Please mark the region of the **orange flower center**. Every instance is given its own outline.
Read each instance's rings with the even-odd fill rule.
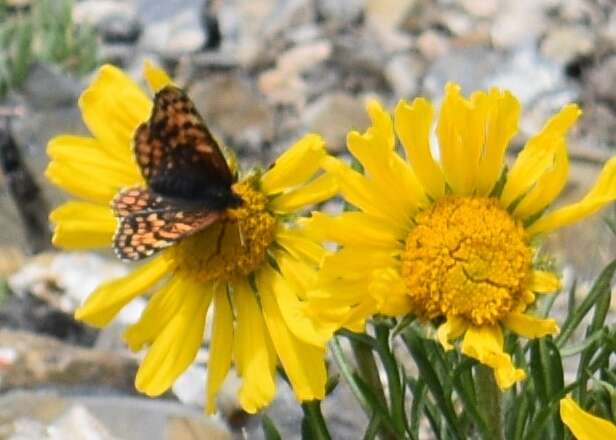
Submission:
[[[462,318],[477,326],[493,324],[506,316],[521,300],[531,273],[532,250],[528,245],[525,232],[521,224],[513,219],[494,198],[449,196],[437,201],[431,208],[420,213],[415,218],[416,226],[407,237],[405,249],[402,255],[402,271],[415,312],[424,319],[453,316]]]
[[[238,277],[245,277],[261,266],[265,259],[267,250],[274,240],[277,224],[276,219],[267,211],[267,196],[254,189],[249,182],[240,182],[233,185],[233,191],[244,201],[239,207],[227,210],[225,218],[201,232],[184,240],[169,250],[170,257],[176,262],[177,269],[204,282],[213,281],[228,281]]]

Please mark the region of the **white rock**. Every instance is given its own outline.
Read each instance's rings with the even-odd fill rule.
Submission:
[[[112,436],[100,421],[90,414],[88,410],[81,405],[74,405],[64,414],[47,428],[48,440],[64,440],[68,439],[77,440],[120,440],[116,437]]]
[[[590,54],[594,47],[594,43],[593,36],[587,28],[567,26],[563,26],[553,29],[551,29],[541,45],[541,52],[548,58],[553,61],[561,64],[565,64],[575,59],[576,57]]]
[[[409,98],[413,96],[418,92],[422,71],[422,67],[416,56],[407,54],[401,54],[392,58],[387,64],[385,68],[385,76],[391,85],[395,95],[396,99]]]
[[[306,108],[304,112],[303,119],[307,130],[317,132],[324,136],[327,144],[327,148],[333,151],[343,151],[347,133],[351,130],[356,130],[363,131],[369,125],[369,120],[363,104],[360,100],[350,95],[338,92],[320,97]]]
[[[193,364],[179,376],[173,385],[172,389],[175,394],[182,403],[190,405],[201,406],[204,404],[204,399],[206,383],[207,371],[203,366]]]
[[[500,6],[501,0],[459,0],[466,11],[478,17],[486,18],[494,15],[497,11]]]
[[[378,25],[390,28],[397,28],[410,12],[417,2],[417,0],[367,0],[365,8],[367,21],[376,23]]]

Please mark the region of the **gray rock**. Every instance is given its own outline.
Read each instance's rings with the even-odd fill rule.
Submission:
[[[593,51],[594,45],[594,41],[593,36],[589,29],[582,27],[562,26],[550,30],[541,45],[541,52],[547,58],[557,63],[566,65],[575,59],[581,56],[587,56]]]
[[[499,0],[461,0],[462,7],[471,14],[477,17],[486,18],[492,17],[497,11],[499,7]]]
[[[464,92],[468,93],[479,88],[483,87],[485,80],[495,74],[503,61],[502,57],[484,47],[473,47],[454,51],[435,60],[433,64],[428,68],[423,81],[423,88],[429,97],[437,97],[442,94],[444,86],[449,80],[460,84]]]
[[[398,28],[411,12],[413,8],[418,2],[417,0],[366,0],[365,11],[366,21],[371,22],[377,25],[393,29]]]
[[[117,13],[106,16],[95,26],[101,35],[104,42],[111,43],[133,43],[137,41],[141,32],[141,25],[136,16],[126,15]]]
[[[432,29],[428,29],[419,35],[417,41],[417,46],[422,55],[430,61],[447,54],[450,50],[451,41],[447,36],[442,33]]]
[[[73,12],[73,19],[78,24],[86,24],[102,30],[103,22],[109,22],[114,17],[120,20],[131,22],[138,22],[136,12],[134,1],[108,0],[82,0],[74,3]]]
[[[613,103],[616,103],[616,89],[614,86],[614,82],[616,78],[616,55],[613,55],[601,61],[599,65],[591,71],[589,76],[590,80],[590,85],[594,94],[601,99],[607,100]]]
[[[265,144],[272,141],[274,130],[273,113],[264,105],[263,100],[253,90],[250,83],[235,75],[217,75],[196,83],[190,88],[189,92],[198,109],[214,132],[230,145],[237,153],[249,153],[255,156],[259,157]]]
[[[400,54],[392,58],[385,67],[385,75],[390,84],[395,95],[396,99],[408,98],[416,95],[419,89],[420,80],[423,72],[423,66],[416,55],[410,54]]]
[[[47,109],[56,109],[57,107],[70,106],[74,105],[83,87],[80,80],[62,71],[58,67],[42,62],[36,62],[30,68],[25,81],[22,86],[23,92],[29,104],[38,110]]]
[[[360,100],[350,95],[338,92],[322,96],[312,103],[308,105],[304,112],[303,117],[304,124],[307,130],[317,132],[324,136],[327,146],[330,151],[339,152],[344,150],[348,131],[353,130],[363,131],[369,125],[369,119],[365,110],[364,106]]]
[[[0,436],[6,438],[12,435],[22,435],[18,437],[10,437],[14,440],[62,440],[66,439],[85,440],[108,440],[112,439],[133,440],[192,440],[197,439],[220,440],[231,440],[231,434],[216,418],[203,416],[202,412],[170,401],[131,397],[119,397],[100,393],[96,396],[77,396],[64,397],[54,393],[12,392],[0,397]],[[46,435],[42,437],[36,437],[41,433]]]
[[[52,387],[72,388],[98,388],[116,390],[127,394],[136,393],[133,383],[137,368],[137,362],[133,359],[117,353],[87,349],[65,344],[54,338],[39,336],[24,332],[1,329],[0,334],[0,347],[14,350],[14,356],[12,361],[3,365],[0,378],[0,391],[4,392],[16,389],[32,389]]]
[[[497,47],[509,49],[525,45],[533,44],[542,31],[546,29],[545,4],[546,3],[534,0],[520,0],[512,2],[504,2],[497,15],[491,22],[491,35],[493,44]]]
[[[169,57],[174,57],[199,50],[204,46],[205,36],[200,19],[202,0],[171,0],[163,2],[152,2],[148,0],[138,0],[137,8],[139,16],[142,20],[144,25],[144,30],[139,44],[146,50],[157,52]]]
[[[340,27],[353,25],[359,22],[363,17],[366,0],[339,0],[335,1],[327,0],[316,0],[316,8],[319,15],[324,21]]]
[[[494,85],[511,90],[523,104],[530,105],[537,100],[548,95],[555,97],[560,94],[561,98],[555,100],[560,101],[575,101],[579,93],[576,83],[567,80],[561,67],[545,59],[539,54],[534,46],[529,46],[518,49],[505,59],[498,63],[495,70],[483,80],[485,86]]]

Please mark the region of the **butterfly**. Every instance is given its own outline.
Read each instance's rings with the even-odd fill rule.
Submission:
[[[224,218],[226,209],[239,206],[242,200],[232,192],[232,186],[236,179],[219,147],[190,99],[179,87],[167,86],[155,93],[151,117],[136,129],[133,140],[133,153],[146,185],[126,188],[119,192],[111,202],[113,213],[119,220],[117,229],[113,239],[113,249],[121,259],[135,261],[148,257],[201,230]]]

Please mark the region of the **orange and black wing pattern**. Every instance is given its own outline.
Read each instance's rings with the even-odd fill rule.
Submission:
[[[121,191],[112,201],[113,214],[118,218],[118,227],[113,240],[113,248],[119,257],[126,260],[139,260],[167,247],[188,236],[202,230],[223,217],[226,209],[241,203],[231,188],[234,178],[218,145],[204,123],[194,105],[182,90],[174,86],[167,86],[156,93],[150,118],[136,129],[133,142],[135,159],[146,182],[146,186],[128,188]]]
[[[119,221],[113,240],[113,248],[120,259],[135,261],[148,257],[159,251],[172,245],[181,239],[191,235],[205,228],[223,217],[225,211],[217,211],[200,208],[185,210],[178,206],[168,202],[164,198],[153,193],[148,188],[134,187],[122,191],[113,199],[112,208]]]

